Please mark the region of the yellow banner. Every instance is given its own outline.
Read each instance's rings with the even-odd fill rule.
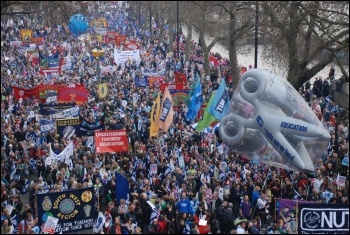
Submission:
[[[98,95],[99,99],[101,99],[107,97],[108,92],[108,88],[107,83],[102,83],[98,85]]]
[[[157,124],[158,121],[155,121],[159,119],[160,111],[160,95],[158,94],[156,101],[153,105],[151,110],[150,123],[150,137],[156,136],[157,135],[159,130],[159,126]]]
[[[23,43],[24,42],[30,42],[32,37],[32,30],[26,29],[24,29],[20,31]]]

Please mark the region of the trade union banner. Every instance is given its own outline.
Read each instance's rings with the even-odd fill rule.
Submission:
[[[126,130],[114,130],[110,131],[96,131],[95,133],[95,137],[96,153],[115,152],[123,152],[128,151],[128,142]]]
[[[100,131],[105,129],[104,118],[105,118],[104,115],[98,119],[94,122],[90,122],[85,119],[84,117],[80,116],[80,134],[83,136],[94,136],[94,132],[96,131]]]
[[[336,204],[320,204],[316,203],[312,204],[299,203],[299,220],[300,224],[298,228],[298,233],[301,234],[348,234],[349,230],[349,209],[348,205]]]
[[[39,104],[39,114],[44,115],[52,115],[61,112],[61,111],[69,109],[76,106],[76,103],[63,103],[59,104]]]
[[[62,137],[66,139],[70,139],[73,135],[80,136],[80,121],[79,117],[77,118],[58,119],[55,120],[56,124],[56,134],[59,134],[61,138]]]
[[[89,229],[93,228],[96,217],[95,210],[95,195],[93,186],[88,188],[86,188],[61,192],[55,192],[43,194],[37,194],[36,197],[38,216],[38,224],[40,227],[47,222],[49,216],[60,219],[55,229],[55,233],[71,234],[78,231]]]

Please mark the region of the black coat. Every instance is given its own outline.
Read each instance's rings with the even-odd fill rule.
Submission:
[[[152,209],[149,205],[145,199],[141,198],[140,201],[141,207],[143,214],[143,222],[147,224],[151,223],[150,222],[150,217],[152,213]]]
[[[115,205],[110,211],[110,214],[112,218],[113,219],[111,220],[113,224],[115,220],[115,219],[118,215],[118,209]]]

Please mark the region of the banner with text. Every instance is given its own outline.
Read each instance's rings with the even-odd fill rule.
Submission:
[[[55,229],[55,233],[71,234],[78,231],[85,230],[93,228],[96,217],[95,212],[95,198],[94,187],[72,190],[61,192],[55,192],[43,194],[37,194],[36,199],[37,203],[38,219],[38,224],[40,227],[47,222],[49,216],[54,217],[60,219]]]
[[[79,116],[78,118],[60,119],[56,119],[56,134],[59,134],[61,138],[62,137],[66,139],[70,139],[73,135],[80,136],[80,121]]]
[[[95,133],[95,137],[96,153],[115,152],[123,152],[128,151],[128,142],[126,130],[115,130],[111,131],[96,131]]]
[[[97,131],[101,131],[105,129],[104,118],[105,118],[104,115],[94,122],[90,122],[85,119],[84,117],[80,116],[80,134],[83,136],[94,136],[94,132]]]
[[[114,50],[114,60],[117,65],[121,64],[125,64],[125,62],[129,60],[131,61],[135,60],[137,64],[140,63],[141,59],[140,58],[140,52],[139,50],[127,51],[123,51],[115,49]]]
[[[299,203],[299,215],[298,220],[300,224],[298,228],[298,233],[301,234],[348,234],[349,230],[349,205],[333,204],[309,204]]]
[[[58,113],[64,110],[66,110],[76,106],[76,103],[63,103],[59,104],[39,104],[39,114],[44,115],[50,115]]]
[[[79,117],[79,113],[80,109],[77,105],[76,107],[74,107],[61,111],[60,112],[49,115],[49,118],[54,120],[55,119],[71,118],[75,118]]]

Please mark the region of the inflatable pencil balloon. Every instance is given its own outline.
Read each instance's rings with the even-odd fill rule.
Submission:
[[[240,155],[253,161],[291,170],[296,170],[304,172],[314,172],[316,164],[325,152],[330,139],[330,135],[325,129],[317,117],[303,98],[286,80],[269,71],[258,69],[252,69],[245,72],[242,76],[230,102],[230,110],[220,123],[219,131],[223,142],[231,148],[237,151]]]

